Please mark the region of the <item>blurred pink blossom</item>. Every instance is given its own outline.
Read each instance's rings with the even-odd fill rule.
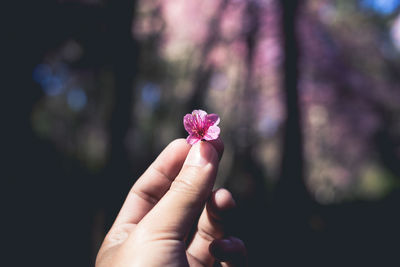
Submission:
[[[185,114],[183,121],[185,129],[189,134],[187,138],[187,142],[192,145],[193,145],[199,141],[204,140],[213,140],[217,139],[220,133],[220,128],[217,126],[220,121],[219,115],[215,114],[208,114],[202,110],[195,110],[190,114]]]
[[[167,43],[172,42],[192,42],[198,44],[204,43],[209,33],[208,24],[209,20],[213,17],[221,1],[209,0],[194,0],[190,1],[182,0],[163,0],[161,3],[161,14],[164,20],[166,27],[164,37]]]
[[[394,22],[391,29],[391,36],[395,47],[399,50],[400,50],[400,14],[394,21]]]
[[[225,40],[230,41],[234,40],[240,36],[243,32],[243,22],[242,24],[244,14],[244,10],[246,6],[244,2],[240,3],[234,3],[228,4],[223,13],[221,17],[221,21],[219,26],[220,34],[221,38]]]

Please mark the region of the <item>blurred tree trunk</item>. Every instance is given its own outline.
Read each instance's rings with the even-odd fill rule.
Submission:
[[[110,227],[123,202],[123,201],[133,182],[132,177],[132,172],[127,153],[125,142],[127,132],[132,125],[133,99],[133,82],[135,74],[136,53],[137,45],[133,39],[131,30],[135,5],[135,1],[131,0],[120,0],[118,1],[108,1],[109,17],[108,48],[110,52],[112,66],[114,74],[114,103],[109,126],[111,147],[109,160],[107,165],[104,170],[102,179],[103,181],[100,199],[106,208],[105,215],[106,230]]]
[[[301,121],[301,112],[299,107],[298,84],[298,50],[296,34],[296,22],[298,5],[299,1],[295,0],[282,0],[283,18],[284,53],[285,55],[284,66],[284,76],[283,85],[285,93],[286,117],[286,121],[284,127],[283,148],[279,186],[280,193],[278,197],[282,202],[291,201],[287,198],[293,199],[294,197],[299,198],[303,197],[305,189],[303,181],[303,155]]]
[[[299,56],[298,41],[296,35],[296,24],[300,0],[281,0],[282,16],[282,33],[284,44],[284,53],[285,57],[283,66],[284,74],[283,86],[285,91],[286,121],[284,126],[283,147],[282,151],[281,172],[274,199],[274,219],[276,223],[274,226],[275,236],[277,244],[278,254],[283,255],[292,255],[292,257],[286,257],[285,260],[290,261],[300,261],[306,257],[304,254],[307,235],[307,221],[310,214],[308,209],[310,200],[304,182],[303,145],[302,140],[301,117],[301,111],[299,107],[298,78],[298,60]]]

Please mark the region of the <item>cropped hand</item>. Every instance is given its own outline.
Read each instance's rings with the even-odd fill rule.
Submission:
[[[208,142],[199,142],[192,146],[188,145],[184,139],[178,139],[169,144],[132,187],[112,227],[106,236],[97,256],[96,267],[123,266],[213,266],[214,262],[221,262],[221,266],[246,266],[246,250],[243,243],[240,239],[225,236],[222,215],[228,210],[234,207],[235,203],[229,191],[222,189],[212,192],[217,172],[219,161],[223,151],[223,143],[219,139]],[[189,236],[192,228],[197,225],[193,235]]]

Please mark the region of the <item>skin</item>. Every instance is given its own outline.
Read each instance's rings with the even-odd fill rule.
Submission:
[[[223,143],[219,139],[208,142],[199,142],[192,146],[188,145],[184,139],[177,139],[169,144],[132,187],[112,227],[106,236],[98,253],[96,261],[96,267],[159,266],[212,266],[217,261],[223,266],[246,266],[246,250],[242,241],[233,237],[224,236],[223,213],[236,206],[232,196],[226,189],[220,189],[212,192],[220,159],[223,152]],[[198,225],[192,236],[188,236],[191,229]]]

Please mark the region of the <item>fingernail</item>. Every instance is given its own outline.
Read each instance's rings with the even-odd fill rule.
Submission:
[[[192,146],[192,147],[185,161],[185,164],[197,166],[202,167],[213,161],[218,158],[216,150],[214,149],[212,145],[205,142],[199,142]]]

